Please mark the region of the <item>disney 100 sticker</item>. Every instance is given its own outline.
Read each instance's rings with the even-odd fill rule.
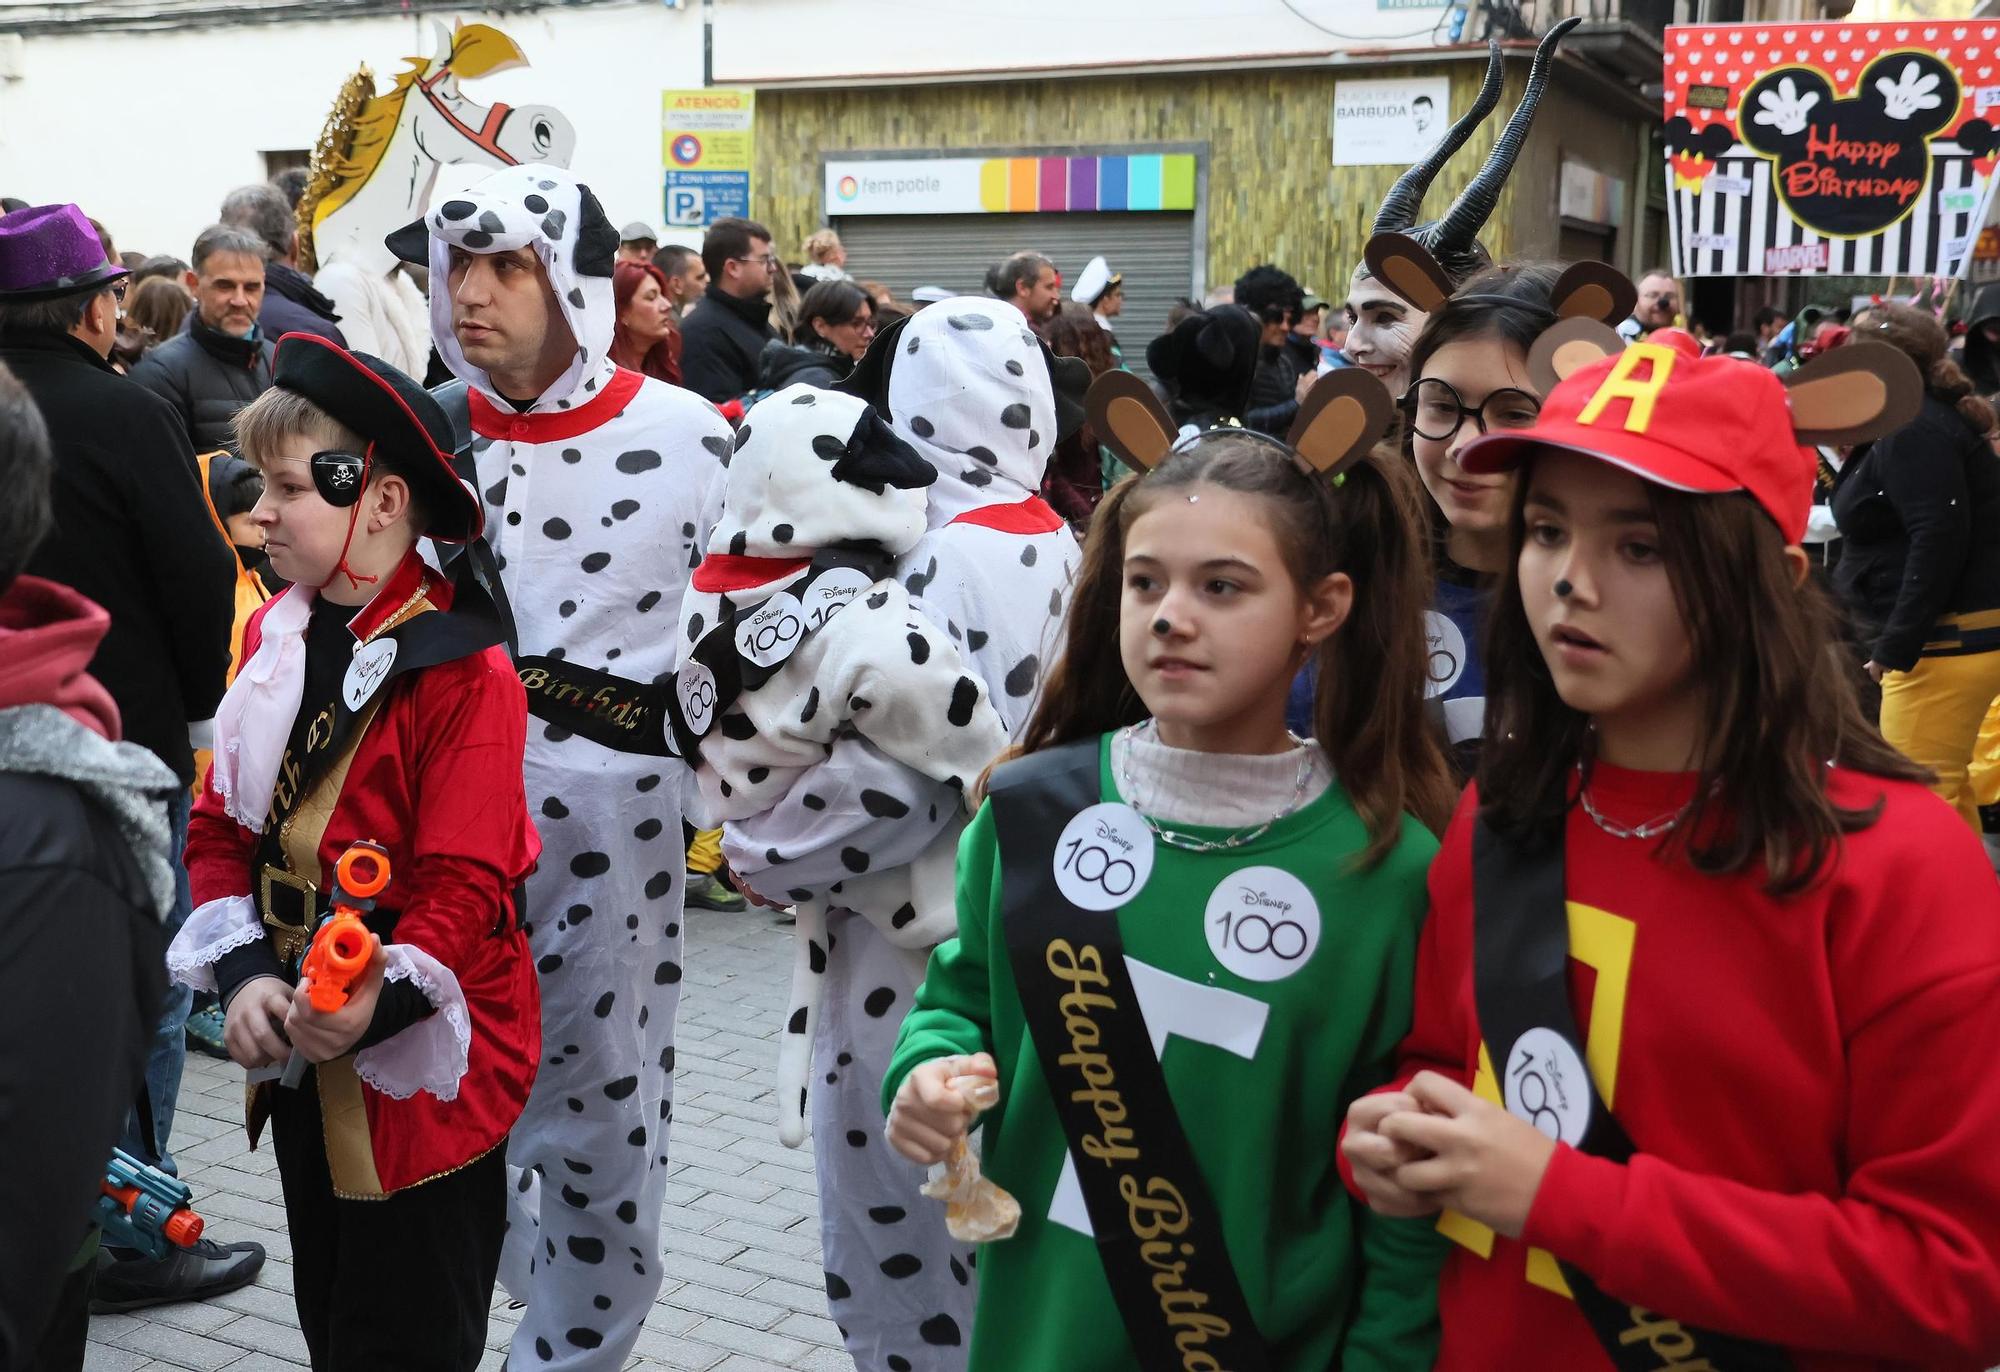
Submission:
[[[1583,1062],[1569,1040],[1553,1029],[1537,1026],[1522,1033],[1511,1047],[1504,1074],[1503,1094],[1507,1110],[1554,1140],[1579,1147],[1588,1129],[1592,1107],[1590,1089]]]
[[[1107,802],[1093,805],[1077,813],[1062,830],[1053,859],[1054,875],[1060,892],[1073,904],[1082,909],[1102,912],[1115,911],[1129,901],[1144,887],[1151,874],[1155,856],[1154,834],[1135,810],[1123,803]]]
[[[397,657],[398,641],[391,637],[381,637],[358,647],[344,677],[342,688],[344,703],[350,712],[357,711],[371,698],[389,674]]]
[[[1204,915],[1204,930],[1212,953],[1227,970],[1249,980],[1271,982],[1288,978],[1309,964],[1321,936],[1322,922],[1316,900],[1300,878],[1275,866],[1244,867],[1223,880],[1210,895]]]

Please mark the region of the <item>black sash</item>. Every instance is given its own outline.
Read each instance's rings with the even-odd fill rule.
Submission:
[[[267,866],[283,868],[287,865],[280,841],[284,825],[320,784],[330,766],[346,752],[359,725],[397,676],[431,666],[467,657],[504,641],[504,627],[492,602],[471,577],[459,575],[451,609],[421,612],[373,641],[395,640],[396,656],[357,711],[348,707],[343,683],[331,700],[300,700],[300,718],[311,719],[297,756],[289,745],[280,767],[266,823],[255,855],[253,872]],[[297,874],[317,884],[317,871]]]
[[[1023,1009],[1077,1173],[1103,1267],[1141,1367],[1157,1372],[1180,1368],[1262,1372],[1270,1360],[1228,1255],[1218,1214],[1178,1118],[1124,961],[1116,914],[1084,911],[1066,898],[1053,877],[1058,841],[1070,817],[1100,801],[1099,742],[1092,738],[1012,761],[995,772],[989,791],[1001,851],[1004,924],[1010,959]]]
[[[701,741],[744,691],[757,689],[783,666],[802,641],[846,605],[846,599],[816,599],[808,593],[827,571],[850,568],[858,575],[844,580],[855,588],[884,578],[894,561],[878,549],[833,547],[819,550],[806,570],[767,599],[746,607],[720,595],[716,624],[706,630],[672,678],[648,685],[547,655],[517,656],[516,665],[528,697],[530,714],[617,751],[698,761]],[[746,656],[737,639],[744,628],[784,653],[763,663]],[[789,596],[795,611],[778,597]]]
[[[1624,1165],[1637,1148],[1598,1094],[1590,1074],[1568,991],[1569,942],[1562,838],[1530,850],[1493,832],[1481,817],[1473,832],[1473,881],[1475,912],[1475,993],[1479,1024],[1507,1100],[1509,1080],[1520,1079],[1516,1095],[1580,1151]],[[1791,1360],[1775,1346],[1701,1329],[1607,1295],[1577,1266],[1557,1259],[1559,1267],[1600,1345],[1620,1372],[1659,1372],[1672,1367],[1706,1372],[1781,1372]],[[1567,1045],[1568,1053],[1537,1052],[1522,1036],[1538,1030],[1553,1033]],[[1588,1110],[1580,1139],[1557,1121],[1574,1120],[1579,1109]]]
[[[458,565],[485,590],[505,626],[505,639],[526,693],[530,715],[616,752],[698,760],[700,739],[743,690],[760,686],[781,662],[763,668],[737,654],[734,639],[740,610],[724,595],[717,624],[695,647],[688,658],[703,665],[711,680],[680,674],[664,682],[643,683],[552,655],[521,655],[515,621],[490,547],[481,539],[463,549],[438,544],[448,570]],[[458,446],[453,459],[454,470],[475,489],[479,489],[477,469],[470,449],[469,390],[461,381],[432,390],[452,422]],[[797,597],[824,571],[835,566],[856,567],[872,582],[888,574],[894,561],[876,549],[821,549],[808,571],[784,590]],[[799,638],[832,616],[830,612],[803,626]]]

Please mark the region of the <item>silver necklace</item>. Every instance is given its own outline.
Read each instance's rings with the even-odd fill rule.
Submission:
[[[1603,831],[1617,839],[1652,839],[1669,833],[1678,827],[1689,811],[1693,802],[1686,803],[1672,811],[1635,826],[1627,826],[1608,819],[1591,802],[1580,764],[1577,769],[1579,784],[1579,799],[1586,816]]]
[[[1294,748],[1301,752],[1300,766],[1293,797],[1283,810],[1262,823],[1218,840],[1205,839],[1168,828],[1136,807],[1132,807],[1159,841],[1171,847],[1195,853],[1209,853],[1236,849],[1259,839],[1278,822],[1297,811],[1303,802],[1312,775],[1312,753],[1310,744],[1287,731]],[[1156,721],[1148,720],[1121,731],[1128,747],[1119,775],[1121,788],[1128,801],[1135,793],[1131,746],[1143,729],[1150,733],[1151,741],[1158,742]]]

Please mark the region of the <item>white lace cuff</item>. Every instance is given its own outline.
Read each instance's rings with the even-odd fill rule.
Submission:
[[[214,994],[218,989],[213,966],[225,955],[266,936],[251,895],[232,895],[207,902],[193,912],[173,940],[165,957],[171,979],[196,990]]]
[[[396,1100],[408,1099],[421,1089],[446,1102],[454,1101],[468,1064],[471,1038],[469,1011],[456,975],[428,954],[411,945],[385,944],[384,982],[409,981],[426,997],[436,1012],[355,1056],[355,1073],[373,1089]]]

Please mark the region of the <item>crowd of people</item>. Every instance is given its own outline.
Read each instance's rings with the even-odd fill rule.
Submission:
[[[763,224],[719,219],[695,251],[610,222],[586,186],[552,164],[502,167],[385,239],[432,320],[427,376],[382,359],[301,264],[297,181],[233,191],[183,260],[123,254],[80,206],[7,203],[0,217],[0,485],[0,1000],[17,1032],[0,1079],[11,1241],[0,1253],[0,1368],[81,1368],[90,1314],[213,1297],[257,1279],[266,1254],[216,1223],[196,1241],[104,1241],[104,1161],[115,1147],[171,1182],[176,1098],[189,1045],[244,1067],[249,1146],[269,1132],[287,1214],[298,1325],[321,1372],[477,1366],[496,1283],[523,1305],[508,1367],[621,1368],[659,1289],[685,912],[790,911],[797,956],[770,1086],[779,1138],[813,1146],[828,1309],[858,1370],[1983,1367],[2000,1359],[2000,1101],[1981,1084],[2000,1031],[2000,887],[1980,838],[2000,817],[2000,290],[1979,293],[1955,339],[1939,309],[1886,299],[1703,341],[1667,272],[1630,281],[1603,262],[1494,261],[1477,237],[1540,97],[1541,61],[1498,149],[1447,213],[1419,223],[1428,185],[1492,106],[1477,105],[1391,191],[1338,303],[1267,262],[1175,312],[1157,338],[1119,337],[1125,279],[1100,257],[1069,283],[1041,252],[1002,257],[976,297],[857,281],[831,230],[784,258]]]

